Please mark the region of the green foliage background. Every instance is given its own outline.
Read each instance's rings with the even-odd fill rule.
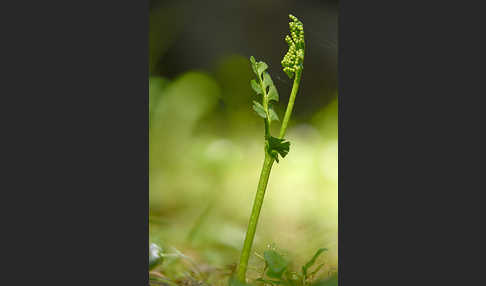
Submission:
[[[297,96],[293,116],[286,137],[292,143],[289,154],[273,167],[255,240],[254,251],[261,255],[269,248],[277,248],[296,268],[304,265],[319,248],[328,248],[320,259],[325,264],[319,275],[325,277],[337,270],[338,186],[338,123],[336,49],[322,44],[335,41],[335,31],[328,27],[329,19],[320,23],[316,14],[331,15],[336,28],[336,8],[331,1],[319,6],[288,1],[261,10],[264,15],[268,9],[281,13],[271,24],[255,29],[250,20],[233,13],[234,20],[227,19],[228,6],[220,7],[205,16],[213,20],[201,23],[193,16],[209,10],[192,1],[152,1],[150,15],[150,68],[149,91],[150,125],[149,130],[150,154],[150,240],[158,243],[169,252],[176,249],[200,263],[218,267],[225,267],[238,261],[263,159],[263,122],[251,108],[255,96],[249,82],[253,78],[249,60],[250,55],[269,63],[269,70],[280,93],[280,103],[274,107],[282,119],[290,90],[291,83],[283,72],[279,63],[286,50],[283,36],[288,30],[287,13],[292,12],[303,21],[306,32],[307,51],[302,87]],[[215,18],[220,24],[207,31],[205,44],[188,46],[187,43],[198,42],[203,36],[193,32],[201,25],[210,25]],[[255,255],[251,256],[248,277],[257,278],[264,262]],[[226,44],[224,34],[231,32],[238,47]],[[249,39],[245,29],[257,35],[265,34],[265,41]],[[235,1],[247,8],[257,4],[252,1]],[[275,123],[271,128],[278,134],[279,124]],[[254,21],[260,21],[262,17],[255,16]],[[273,47],[268,52],[265,46]]]

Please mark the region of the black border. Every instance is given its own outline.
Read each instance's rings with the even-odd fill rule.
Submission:
[[[2,83],[3,109],[3,165],[1,211],[2,223],[2,258],[7,261],[0,277],[2,285],[34,284],[67,285],[147,285],[148,205],[148,0],[130,2],[22,3],[15,9],[1,9],[12,18],[3,39],[5,77]],[[452,6],[442,1],[437,7],[427,2],[362,1],[340,0],[339,33],[339,285],[423,285],[474,284],[472,276],[483,274],[477,262],[470,263],[466,254],[478,254],[481,237],[475,230],[482,230],[482,200],[471,196],[484,190],[480,168],[471,168],[468,159],[476,159],[483,149],[484,105],[475,102],[485,94],[481,71],[469,71],[471,65],[481,68],[485,45],[480,43],[484,23],[479,22],[483,9],[461,4]]]
[[[148,285],[148,21],[148,0],[131,1],[103,1],[20,3],[16,7],[1,9],[11,17],[10,24],[2,25],[10,31],[3,34],[3,66],[7,75],[3,81],[1,94],[6,96],[10,102],[1,105],[10,112],[2,112],[4,121],[10,128],[3,128],[3,141],[9,145],[2,148],[8,152],[3,156],[4,172],[1,189],[5,196],[0,200],[2,216],[9,223],[2,223],[2,260],[6,266],[2,271],[0,285]]]

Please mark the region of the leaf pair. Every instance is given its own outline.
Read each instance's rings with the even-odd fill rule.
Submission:
[[[261,104],[256,101],[253,101],[253,108],[256,113],[261,117],[265,119],[267,118],[267,116],[264,108]],[[269,116],[271,121],[279,121],[278,115],[276,113],[273,108],[269,108]]]
[[[269,126],[271,121],[279,121],[279,117],[271,105],[274,102],[279,102],[279,97],[278,92],[269,74],[266,70],[268,67],[267,63],[259,61],[258,63],[252,55],[250,59],[252,69],[257,77],[257,80],[253,79],[250,81],[250,85],[257,95],[262,95],[263,104],[253,100],[253,109],[258,115],[266,120],[268,124],[265,126]],[[268,152],[278,164],[279,160],[279,155],[283,158],[288,154],[290,143],[284,139],[274,138],[267,133],[266,137],[267,141],[266,146]]]
[[[279,160],[278,155],[279,155],[283,158],[288,154],[290,145],[290,142],[285,140],[285,139],[276,138],[272,136],[271,135],[268,139],[267,144],[268,152],[275,160],[278,164]]]
[[[279,121],[279,117],[271,105],[271,101],[278,102],[279,98],[278,92],[268,72],[266,72],[268,65],[261,61],[257,62],[253,56],[249,58],[250,60],[253,71],[257,77],[257,80],[253,79],[250,81],[250,85],[257,95],[263,95],[263,105],[255,101],[254,102],[253,108],[260,117],[267,119],[267,113],[264,107],[265,105],[268,106],[268,116],[269,121]]]

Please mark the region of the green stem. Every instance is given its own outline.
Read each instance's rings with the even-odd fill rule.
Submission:
[[[258,186],[252,209],[251,215],[249,220],[248,227],[241,256],[237,275],[238,279],[242,282],[246,282],[245,280],[247,267],[250,254],[254,238],[259,217],[270,173],[274,160],[265,150],[265,157],[262,169]]]
[[[266,114],[266,118],[264,119],[265,131],[265,137],[266,139],[269,135],[270,137],[270,127],[271,121],[269,116],[268,103],[268,97],[265,86],[264,86],[262,78],[259,75],[258,77],[260,86],[262,90],[263,94],[263,101],[262,99],[263,107],[264,109]]]
[[[284,138],[288,124],[289,120],[291,116],[295,100],[299,87],[301,77],[302,73],[301,69],[296,72],[294,81],[292,89],[287,107],[281,127],[280,132],[279,138],[281,139]]]
[[[269,177],[274,160],[265,150],[265,157],[256,194],[254,201],[246,235],[238,269],[237,277],[239,281],[246,283],[246,273],[249,259],[258,221]],[[302,71],[300,70],[296,72],[293,86],[280,131],[280,138],[283,138],[285,134],[289,120],[291,116],[295,100],[299,87]],[[267,120],[265,120],[265,138],[269,137],[269,130],[268,105],[265,105],[265,99],[264,102],[264,107],[267,114]]]

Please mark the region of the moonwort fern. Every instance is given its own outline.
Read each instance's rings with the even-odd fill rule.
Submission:
[[[279,121],[278,116],[273,107],[279,100],[279,94],[267,70],[268,65],[262,61],[256,61],[253,55],[250,59],[252,69],[256,76],[256,79],[251,80],[250,85],[257,95],[262,99],[261,103],[256,101],[253,102],[253,109],[264,120],[265,132],[265,155],[256,194],[240,259],[237,276],[238,280],[242,282],[246,282],[246,273],[248,262],[265,193],[271,169],[275,160],[279,163],[279,157],[283,158],[288,154],[291,143],[284,138],[289,120],[291,116],[295,100],[296,95],[298,91],[303,69],[303,65],[305,49],[303,25],[295,16],[289,15],[291,22],[289,23],[290,33],[285,39],[289,46],[289,50],[285,55],[281,63],[284,71],[290,79],[294,79],[293,85],[286,111],[281,125],[279,137],[273,137],[270,133],[270,126],[273,121]]]

